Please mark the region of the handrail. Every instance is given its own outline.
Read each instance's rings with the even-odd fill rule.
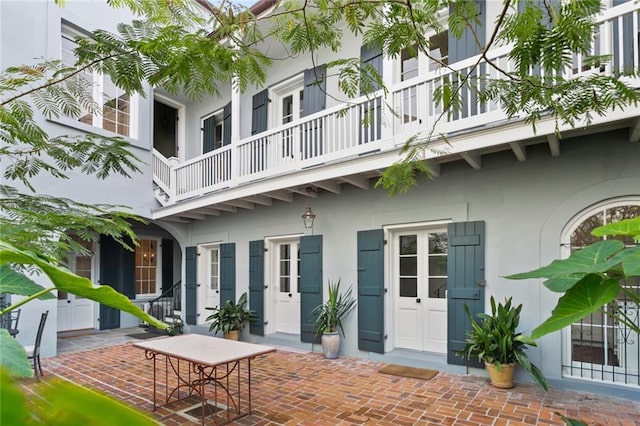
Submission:
[[[168,297],[169,297],[168,294],[181,286],[181,280],[173,284],[173,286],[169,288],[162,293],[160,295],[148,302],[151,305],[156,302],[163,298]]]

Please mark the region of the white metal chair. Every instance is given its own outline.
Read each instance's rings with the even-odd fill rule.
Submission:
[[[47,312],[42,313],[41,318],[36,336],[35,345],[27,345],[23,347],[27,353],[28,359],[33,360],[33,366],[36,380],[39,380],[39,376],[43,376],[40,359],[40,346],[43,332],[49,311],[45,311]]]

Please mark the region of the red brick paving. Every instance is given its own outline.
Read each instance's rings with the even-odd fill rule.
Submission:
[[[354,358],[327,360],[317,353],[304,354],[279,351],[252,360],[252,414],[233,423],[240,425],[370,425],[374,424],[405,425],[502,425],[563,424],[557,413],[577,418],[590,425],[640,425],[640,403],[621,399],[614,399],[592,394],[553,390],[546,393],[532,384],[519,384],[512,390],[495,389],[483,378],[441,372],[429,381],[393,376],[376,372],[386,364]],[[152,362],[145,359],[143,351],[128,344],[44,359],[45,383],[57,376],[108,394],[151,415],[164,425],[194,425],[200,423],[176,412],[186,408],[195,401],[182,401],[153,411],[152,390],[153,379]],[[33,395],[35,380],[25,380],[22,385]]]

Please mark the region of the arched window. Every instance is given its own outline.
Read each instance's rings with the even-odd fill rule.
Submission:
[[[638,334],[625,325],[614,320],[611,316],[615,309],[624,310],[632,321],[639,325],[639,306],[630,300],[625,291],[621,292],[611,304],[603,306],[601,310],[575,323],[564,331],[563,348],[563,375],[636,386],[640,385],[640,380],[638,372],[640,364],[640,342]],[[574,218],[565,228],[563,235],[563,257],[568,257],[570,254],[602,239],[591,235],[592,230],[599,226],[616,222],[621,220],[640,216],[640,198],[626,198],[599,204],[590,208]],[[637,277],[621,283],[625,290],[640,294],[640,281]],[[628,247],[636,244],[629,237],[605,237],[621,239]]]

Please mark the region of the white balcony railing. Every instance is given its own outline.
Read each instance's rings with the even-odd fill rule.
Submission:
[[[451,69],[436,70],[389,87],[389,97],[384,100],[382,91],[370,96],[358,98],[346,104],[330,108],[277,128],[271,129],[241,141],[173,166],[154,150],[153,168],[154,180],[167,195],[171,203],[214,191],[311,167],[369,152],[391,150],[411,136],[417,134],[449,134],[504,120],[508,117],[497,103],[479,102],[475,93],[466,87],[461,88],[462,110],[454,114],[442,114],[442,108],[433,101],[435,90],[446,81],[455,82],[457,70],[463,75],[469,74],[479,58],[474,57],[451,65]],[[612,61],[604,66],[595,68],[587,66],[582,55],[574,55],[572,66],[562,72],[569,78],[588,73],[613,74],[629,69],[639,69],[639,12],[636,2],[632,1],[604,11],[600,18],[601,23],[594,36],[591,55],[611,55]],[[514,66],[508,57],[510,46],[490,50],[487,57],[502,70],[512,71]],[[503,74],[482,61],[475,73],[497,79],[504,78]]]

